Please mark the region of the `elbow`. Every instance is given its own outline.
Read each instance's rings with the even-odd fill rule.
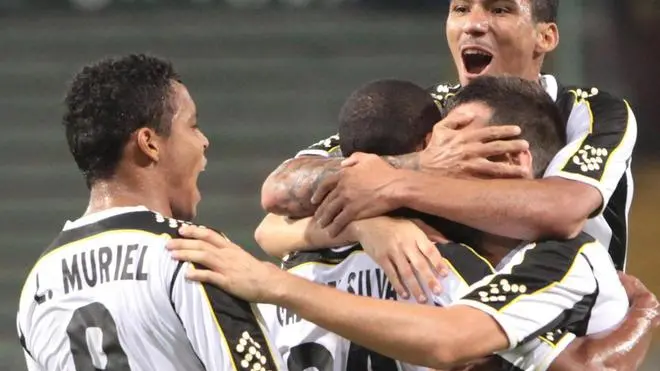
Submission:
[[[274,213],[278,214],[282,211],[279,206],[282,202],[282,198],[280,194],[281,189],[273,179],[272,174],[265,181],[262,186],[261,193],[261,205],[264,211],[270,213]]]
[[[259,225],[254,232],[254,238],[257,243],[262,250],[263,251],[270,256],[278,259],[282,259],[285,253],[278,249],[271,243],[272,239],[272,232],[267,216]]]
[[[561,201],[557,200],[542,208],[542,211],[538,218],[537,232],[534,239],[544,239],[549,238],[563,240],[575,238],[583,229],[588,217],[589,212],[584,212],[576,205],[572,205],[570,200]]]
[[[586,218],[584,219],[576,218],[572,219],[568,218],[563,219],[557,218],[549,218],[552,222],[545,225],[544,231],[541,234],[542,237],[562,240],[572,239],[578,236],[583,229],[586,222]]]
[[[444,341],[441,339],[437,339],[438,341],[433,342],[432,348],[426,353],[431,357],[427,361],[427,365],[435,369],[451,369],[462,361],[461,352],[454,344],[453,342]]]

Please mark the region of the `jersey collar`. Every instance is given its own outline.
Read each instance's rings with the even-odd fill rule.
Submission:
[[[70,220],[66,222],[63,228],[63,231],[80,227],[89,224],[94,223],[107,218],[121,214],[132,212],[143,211],[149,211],[145,206],[133,206],[131,207],[116,207],[83,216],[77,219],[72,221]]]

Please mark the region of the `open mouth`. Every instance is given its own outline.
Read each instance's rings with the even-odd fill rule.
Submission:
[[[461,55],[466,71],[470,74],[478,75],[482,73],[490,64],[492,62],[493,56],[492,54],[484,50],[480,49],[473,49],[471,48],[463,50]]]

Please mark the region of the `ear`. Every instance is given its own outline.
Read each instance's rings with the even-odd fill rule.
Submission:
[[[161,143],[161,139],[156,133],[153,129],[144,127],[139,129],[136,133],[136,141],[138,149],[142,153],[153,162],[158,162],[160,157]]]
[[[534,178],[533,161],[533,157],[529,149],[521,152],[514,156],[511,156],[510,159],[514,164],[519,165],[528,170],[528,178]]]
[[[549,23],[539,22],[536,27],[537,27],[537,33],[536,52],[542,54],[546,54],[552,52],[558,46],[559,40],[559,32],[556,23]]]

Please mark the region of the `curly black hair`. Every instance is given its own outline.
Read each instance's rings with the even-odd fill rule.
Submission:
[[[85,178],[88,188],[97,180],[112,178],[121,158],[122,152],[132,133],[140,128],[147,127],[154,129],[159,134],[168,135],[171,124],[172,109],[171,105],[172,83],[180,80],[171,63],[159,58],[142,54],[133,54],[125,56],[104,59],[84,67],[75,76],[71,83],[65,99],[66,110],[62,122],[65,127],[69,149]]]

